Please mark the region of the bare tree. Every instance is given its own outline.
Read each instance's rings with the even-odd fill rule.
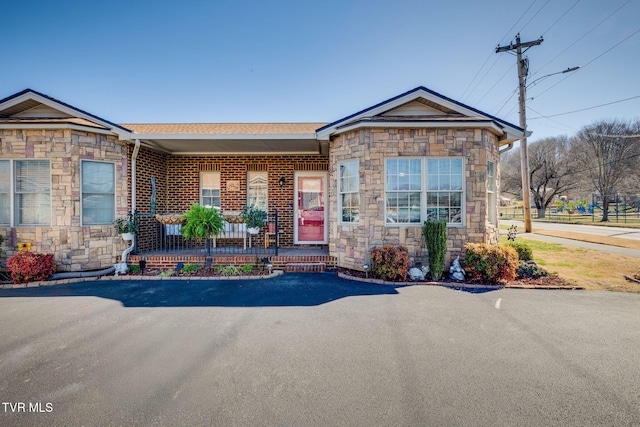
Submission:
[[[529,165],[529,174],[530,188],[539,218],[544,218],[546,209],[556,196],[565,193],[576,186],[576,181],[573,175],[574,171],[572,167],[573,159],[569,152],[569,139],[565,136],[546,138],[529,145],[528,149]],[[521,193],[521,184],[519,152],[513,152],[501,162],[501,191]]]
[[[602,222],[609,221],[608,212],[609,204],[620,187],[628,178],[637,174],[637,165],[640,152],[640,138],[637,137],[638,123],[630,123],[614,119],[615,120],[600,121],[584,127],[579,131],[574,140],[571,149],[573,155],[580,165],[583,176],[590,181],[593,187],[602,196],[603,212]]]

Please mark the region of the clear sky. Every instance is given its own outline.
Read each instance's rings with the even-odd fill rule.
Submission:
[[[142,0],[89,1],[61,0],[11,1],[2,1],[0,99],[29,87],[116,123],[207,122],[331,122],[420,85],[518,125],[516,58],[510,53],[495,53],[495,47],[511,43],[519,31],[524,42],[544,37],[544,42],[526,52],[530,61],[528,127],[533,132],[532,139],[572,133],[595,120],[611,118],[634,119],[640,116],[640,0],[463,0],[267,1],[185,0],[169,2]],[[553,116],[634,97],[634,99],[567,115]],[[583,67],[574,73],[538,78],[576,66]]]

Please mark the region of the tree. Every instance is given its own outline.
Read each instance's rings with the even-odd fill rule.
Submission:
[[[529,163],[529,178],[530,188],[539,218],[544,218],[547,207],[551,204],[555,197],[568,191],[576,186],[576,181],[573,176],[574,172],[572,157],[569,153],[569,139],[565,136],[546,138],[529,145],[528,151]],[[521,182],[519,153],[515,152],[504,159],[501,174],[501,190],[516,193],[521,192]]]
[[[608,213],[609,205],[618,190],[629,178],[637,175],[637,164],[640,153],[639,122],[632,123],[615,119],[599,121],[584,127],[579,131],[572,144],[571,150],[572,154],[579,163],[583,175],[592,185],[602,198],[603,208],[602,222],[608,221]]]

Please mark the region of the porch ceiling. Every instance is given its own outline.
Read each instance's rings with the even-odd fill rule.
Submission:
[[[252,137],[235,137],[228,135],[182,135],[175,137],[146,137],[142,134],[138,137],[145,146],[175,155],[208,154],[291,154],[295,153],[316,154],[323,152],[320,142],[313,136],[301,135],[297,136],[287,135],[263,135]]]

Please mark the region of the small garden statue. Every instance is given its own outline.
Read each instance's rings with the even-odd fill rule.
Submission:
[[[465,280],[465,274],[466,274],[464,270],[461,266],[460,263],[459,256],[457,256],[452,263],[449,273],[450,273],[450,278],[454,280],[461,281]]]
[[[516,225],[512,225],[509,229],[508,231],[507,238],[508,241],[515,241],[517,234],[517,227]]]
[[[418,281],[424,281],[427,273],[429,272],[429,267],[426,266],[422,266],[421,268],[414,267],[410,269],[408,273],[410,277],[411,280]]]

